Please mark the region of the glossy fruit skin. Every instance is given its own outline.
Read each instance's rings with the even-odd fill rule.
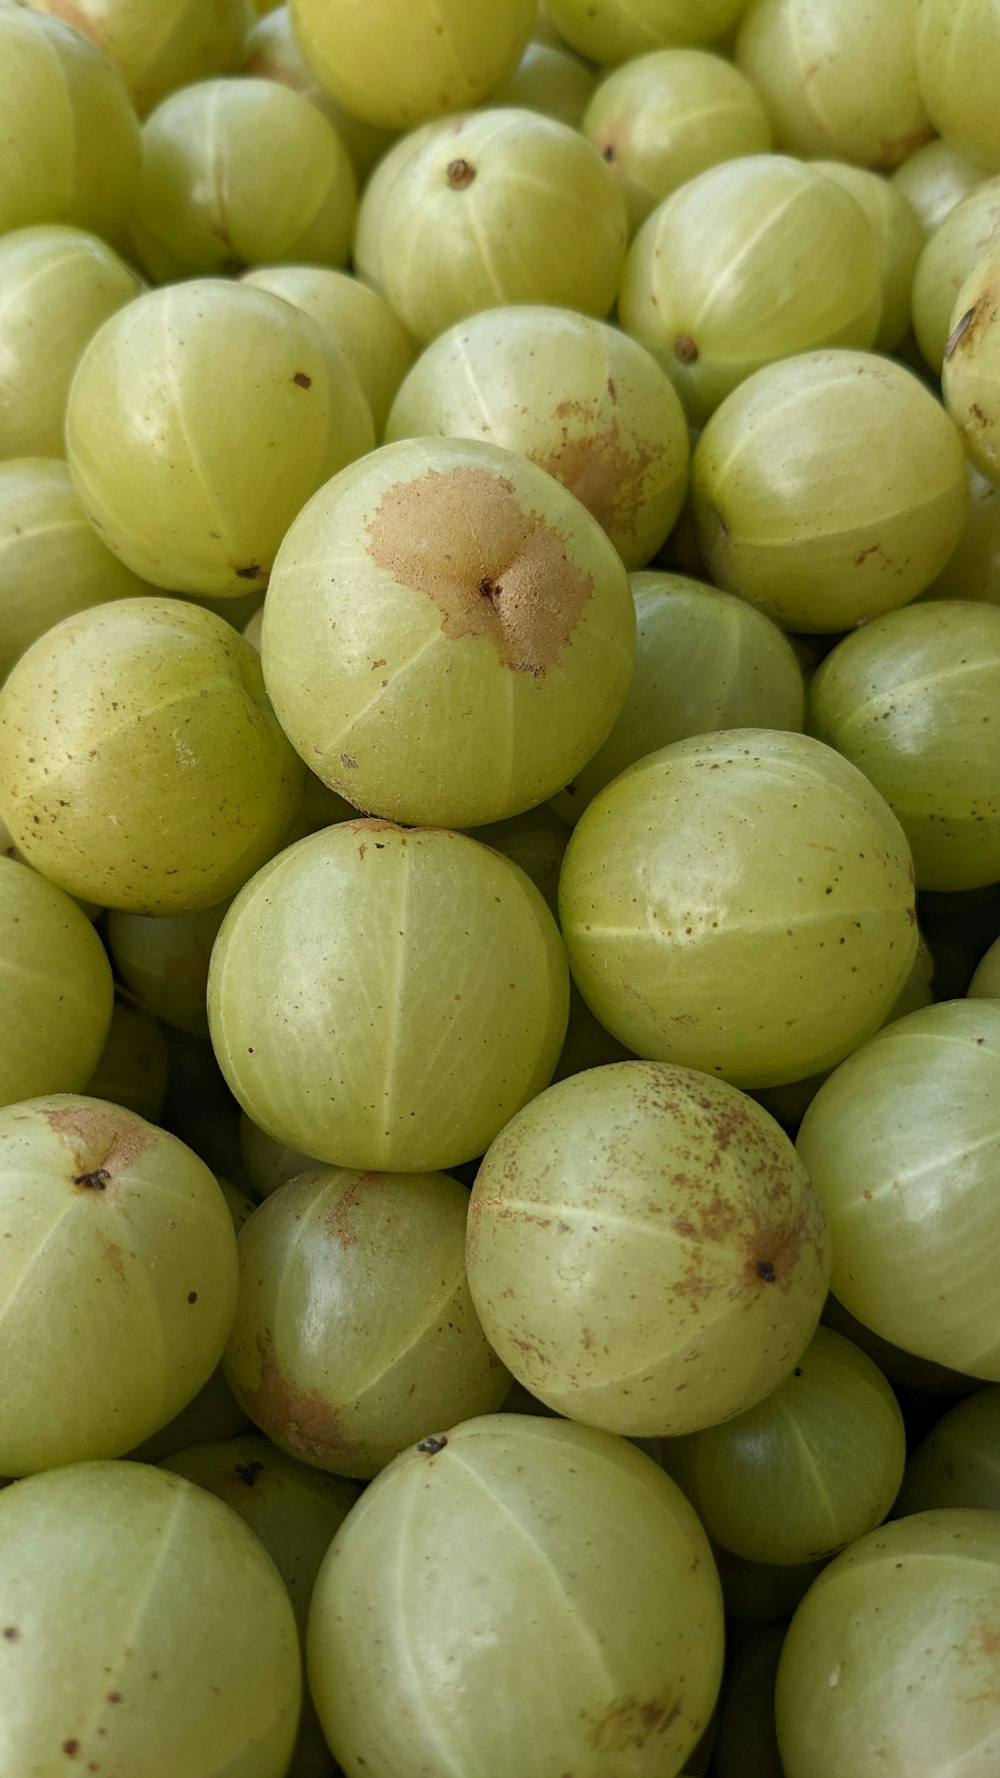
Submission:
[[[956,1509],[921,1513],[875,1530],[841,1555],[817,1579],[796,1612],[783,1647],[775,1690],[778,1739],[786,1778],[857,1778],[858,1773],[885,1773],[887,1778],[913,1778],[917,1772],[963,1771],[963,1778],[991,1778],[1000,1755],[1000,1704],[997,1699],[995,1649],[1000,1630],[1000,1518],[993,1512]]]
[[[640,761],[593,799],[569,841],[560,884],[561,925],[576,982],[601,1023],[639,1055],[705,1070],[743,1086],[779,1085],[832,1065],[880,1025],[909,973],[917,943],[910,857],[902,830],[888,806],[850,762],[806,736],[746,728],[682,740]]]
[[[547,0],[550,18],[568,42],[586,57],[599,63],[617,64],[658,48],[691,44],[707,44],[724,34],[737,18],[745,0],[651,0],[640,9],[624,0]]]
[[[710,1715],[721,1672],[722,1616],[718,1582],[706,1538],[679,1491],[650,1459],[624,1441],[569,1422],[506,1414],[470,1420],[405,1452],[372,1483],[336,1538],[317,1578],[307,1637],[310,1683],[326,1736],[349,1778],[415,1778],[447,1761],[470,1778],[546,1778],[563,1768],[585,1778],[616,1771],[643,1778],[677,1771]],[[518,1711],[508,1711],[508,1683],[517,1685]]]
[[[466,836],[441,830],[404,830],[389,823],[361,820],[336,825],[294,844],[257,874],[231,906],[216,943],[209,978],[209,1018],[216,1055],[232,1091],[254,1122],[285,1145],[337,1166],[419,1173],[454,1166],[478,1156],[509,1117],[550,1079],[566,1029],[569,974],[555,921],[536,887],[513,863]]]
[[[299,515],[281,544],[265,604],[261,653],[268,691],[280,721],[299,753],[326,784],[363,810],[406,823],[454,828],[476,826],[519,814],[555,791],[605,738],[624,700],[632,668],[635,620],[624,567],[597,521],[543,469],[498,445],[456,438],[417,438],[386,445],[329,481]]]
[[[88,918],[63,891],[23,864],[0,855],[0,927],[4,935],[0,972],[5,1024],[0,1042],[0,1106],[46,1093],[82,1091],[99,1061],[112,1016],[114,989],[108,957]]]
[[[257,654],[224,620],[181,600],[148,596],[97,606],[64,620],[21,657],[0,692],[0,795],[9,827],[28,861],[69,893],[141,914],[169,915],[209,907],[230,895],[276,850],[301,798],[304,770],[268,704]]]
[[[826,176],[832,178],[856,200],[867,215],[877,241],[881,271],[881,313],[874,345],[878,352],[891,353],[900,346],[908,334],[911,323],[911,295],[916,267],[926,242],[927,230],[901,186],[875,172],[839,161],[823,161],[816,164]]]
[[[949,332],[941,375],[945,407],[959,430],[970,462],[995,486],[1000,486],[1000,327],[996,324],[1000,300],[1000,251],[988,251],[960,288],[949,322]]]
[[[0,1498],[0,1586],[4,1596],[5,1644],[0,1680],[8,1769],[21,1775],[92,1769],[128,1772],[131,1778],[215,1778],[226,1770],[247,1778],[283,1778],[293,1747],[302,1686],[295,1619],[280,1576],[250,1530],[225,1505],[183,1478],[132,1461],[72,1464],[5,1490]]]
[[[928,365],[941,377],[945,352],[952,326],[951,318],[960,290],[987,254],[1000,246],[1000,177],[985,177],[953,206],[930,236],[922,252],[913,279],[913,325],[918,344]]]
[[[1000,717],[1000,607],[955,601],[928,601],[884,616],[842,641],[824,660],[809,686],[806,721],[809,731],[839,751],[865,773],[895,811],[911,846],[918,886],[925,889],[956,891],[988,886],[1000,877]]]
[[[1000,169],[1000,129],[997,124],[994,100],[998,64],[997,35],[1000,12],[995,0],[921,0],[917,38],[918,76],[924,103],[936,130],[946,141],[992,169]]]
[[[812,1336],[825,1297],[830,1261],[825,1218],[788,1139],[769,1116],[734,1088],[694,1070],[636,1061],[588,1070],[552,1086],[522,1110],[493,1141],[479,1169],[470,1202],[467,1258],[473,1298],[490,1342],[520,1382],[559,1414],[629,1436],[673,1436],[724,1420],[751,1407],[787,1376]]]
[[[63,19],[89,36],[118,70],[140,117],[146,114],[170,91],[215,74],[224,73],[237,66],[247,25],[243,0],[25,0],[34,9]]]
[[[1000,1003],[990,1000],[956,1000],[927,1007],[889,1025],[847,1059],[820,1089],[804,1117],[796,1146],[826,1206],[833,1237],[834,1265],[830,1286],[848,1310],[877,1334],[917,1356],[988,1381],[1000,1381],[1000,1346],[993,1309],[993,1282],[1000,1245],[1000,1221],[993,1184],[1000,1145]]]

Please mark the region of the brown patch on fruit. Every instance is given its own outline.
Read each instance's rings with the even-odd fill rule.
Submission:
[[[112,1241],[102,1234],[100,1238],[102,1247],[109,1266],[122,1282],[126,1282],[126,1277],[123,1257],[120,1245]]]
[[[973,305],[963,313],[945,345],[944,358],[947,363],[958,353],[969,353],[980,347],[982,331],[996,322],[1000,303],[1000,267],[990,265],[984,270]]]
[[[237,577],[250,581],[260,580],[267,581],[267,574],[258,563],[252,562],[244,565],[234,565],[234,572]]]
[[[340,1247],[344,1250],[357,1243],[359,1238],[350,1225],[349,1214],[351,1210],[358,1207],[363,1193],[378,1181],[380,1175],[372,1170],[356,1177],[325,1218],[324,1225],[326,1232],[339,1242]]]
[[[50,1127],[69,1147],[73,1156],[71,1179],[78,1191],[89,1194],[98,1199],[142,1154],[155,1145],[159,1132],[132,1114],[105,1101],[88,1106],[69,1106],[48,1110],[43,1114]]]
[[[451,640],[480,636],[490,641],[504,667],[538,677],[558,664],[594,591],[593,578],[569,557],[566,537],[538,514],[521,509],[512,481],[483,469],[458,466],[443,472],[434,469],[386,490],[368,526],[368,556],[400,585],[426,594],[440,609],[442,632]]]
[[[357,1445],[344,1437],[340,1410],[318,1389],[298,1386],[285,1372],[275,1355],[271,1331],[266,1331],[256,1339],[260,1368],[258,1384],[242,1396],[242,1404],[248,1415],[260,1429],[285,1448],[307,1461],[323,1467],[331,1457],[341,1458],[358,1451]]]
[[[296,372],[293,376],[292,380],[295,385],[303,389],[309,389],[312,384],[312,378],[304,372]]]
[[[929,121],[912,132],[898,137],[885,139],[880,143],[878,155],[870,164],[874,169],[888,170],[894,168],[909,157],[915,150],[932,138],[935,132],[932,124]]]
[[[448,187],[454,190],[460,190],[467,189],[476,178],[476,169],[463,158],[456,158],[447,164],[446,173]]]
[[[613,1705],[588,1731],[588,1741],[595,1750],[602,1753],[620,1752],[643,1748],[653,1735],[662,1735],[670,1728],[681,1712],[681,1704],[675,1700],[669,1704],[655,1700],[643,1703],[634,1698],[627,1698]]]
[[[554,412],[559,419],[573,412],[592,428],[577,436],[568,438],[564,427],[562,443],[533,460],[556,479],[584,505],[605,531],[611,533],[633,528],[637,511],[642,499],[645,482],[657,454],[647,448],[628,448],[615,417],[603,426],[598,425],[599,412],[591,403],[562,401]]]

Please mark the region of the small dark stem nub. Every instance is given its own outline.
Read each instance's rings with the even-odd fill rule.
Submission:
[[[465,160],[460,157],[448,163],[446,170],[448,186],[452,189],[466,189],[474,180],[476,176],[476,169]]]
[[[679,363],[686,365],[694,363],[699,358],[699,351],[696,342],[690,335],[683,334],[676,337],[674,344],[674,354]]]
[[[111,1174],[103,1167],[90,1172],[75,1176],[73,1180],[73,1184],[89,1189],[104,1190],[111,1181]]]
[[[762,1260],[757,1262],[756,1268],[757,1274],[763,1281],[770,1283],[775,1281],[775,1269],[772,1262]]]
[[[490,575],[483,575],[478,584],[478,591],[482,597],[495,601],[503,592],[502,584],[496,581]]]
[[[445,1435],[432,1435],[417,1445],[417,1451],[424,1454],[435,1455],[447,1446],[448,1440]]]
[[[235,1466],[234,1472],[247,1486],[252,1488],[258,1476],[264,1468],[263,1463],[255,1460],[246,1464],[239,1464]]]

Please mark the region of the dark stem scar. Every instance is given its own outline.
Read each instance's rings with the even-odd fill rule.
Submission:
[[[91,1172],[84,1173],[73,1178],[73,1184],[89,1189],[104,1190],[111,1181],[111,1175],[105,1168],[101,1167]]]

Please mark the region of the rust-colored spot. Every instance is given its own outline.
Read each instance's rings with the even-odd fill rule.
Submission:
[[[623,1752],[644,1747],[653,1735],[662,1735],[670,1728],[680,1713],[681,1705],[675,1700],[669,1703],[654,1700],[645,1703],[631,1697],[622,1700],[611,1706],[589,1730],[587,1738],[594,1749],[600,1753]]]
[[[101,1167],[91,1172],[81,1174],[74,1177],[73,1184],[82,1188],[92,1190],[104,1190],[110,1182],[111,1176],[105,1168]]]
[[[674,355],[678,362],[684,365],[688,365],[696,362],[699,356],[699,349],[693,337],[687,334],[681,334],[674,339]]]
[[[70,1106],[47,1110],[44,1115],[50,1127],[69,1147],[73,1157],[71,1179],[81,1192],[91,1192],[97,1198],[147,1150],[156,1143],[159,1132],[130,1113],[107,1102],[99,1102],[89,1106]]]
[[[62,1743],[62,1751],[71,1758],[75,1758],[79,1751],[79,1741],[75,1738],[69,1738]]]
[[[878,154],[870,164],[874,169],[889,170],[897,166],[934,135],[933,125],[929,122],[908,133],[898,137],[883,139],[879,146]]]
[[[295,385],[303,389],[309,389],[312,385],[312,378],[303,372],[296,372],[293,376],[292,380]]]
[[[467,189],[476,178],[476,169],[463,158],[456,158],[447,164],[446,173],[448,187],[454,190],[460,190]]]
[[[373,1170],[357,1176],[333,1206],[325,1219],[324,1226],[327,1233],[338,1240],[340,1247],[345,1250],[358,1242],[358,1236],[350,1226],[350,1212],[359,1206],[363,1194],[379,1181],[380,1175]]]
[[[565,536],[539,514],[523,510],[511,480],[482,469],[458,465],[445,471],[431,469],[410,481],[401,481],[385,492],[368,526],[370,559],[398,583],[427,595],[441,611],[441,629],[448,638],[482,637],[491,642],[503,666],[539,677],[558,663],[594,591],[593,578],[571,559]],[[484,582],[494,589],[490,596],[483,595]]]
[[[266,575],[258,563],[253,562],[240,566],[235,566],[234,571],[237,577],[249,580],[265,579]]]
[[[595,424],[599,414],[590,404],[563,402],[556,411],[558,416],[573,408],[589,428],[574,436],[565,436],[556,447],[532,459],[556,479],[588,509],[604,530],[612,534],[633,529],[654,459],[663,454],[637,445],[631,447],[624,441],[617,421],[613,416],[605,426]]]
[[[127,1280],[121,1246],[102,1233],[100,1237],[101,1245],[110,1268],[123,1283]]]
[[[766,1260],[758,1260],[756,1263],[756,1269],[757,1275],[763,1282],[774,1283],[776,1278],[775,1268],[773,1262]]]
[[[243,1403],[246,1412],[258,1427],[292,1453],[322,1468],[331,1456],[341,1458],[361,1453],[358,1445],[343,1436],[341,1409],[320,1390],[298,1385],[288,1376],[274,1353],[273,1337],[268,1329],[255,1340],[261,1370],[256,1387],[246,1392]]]

